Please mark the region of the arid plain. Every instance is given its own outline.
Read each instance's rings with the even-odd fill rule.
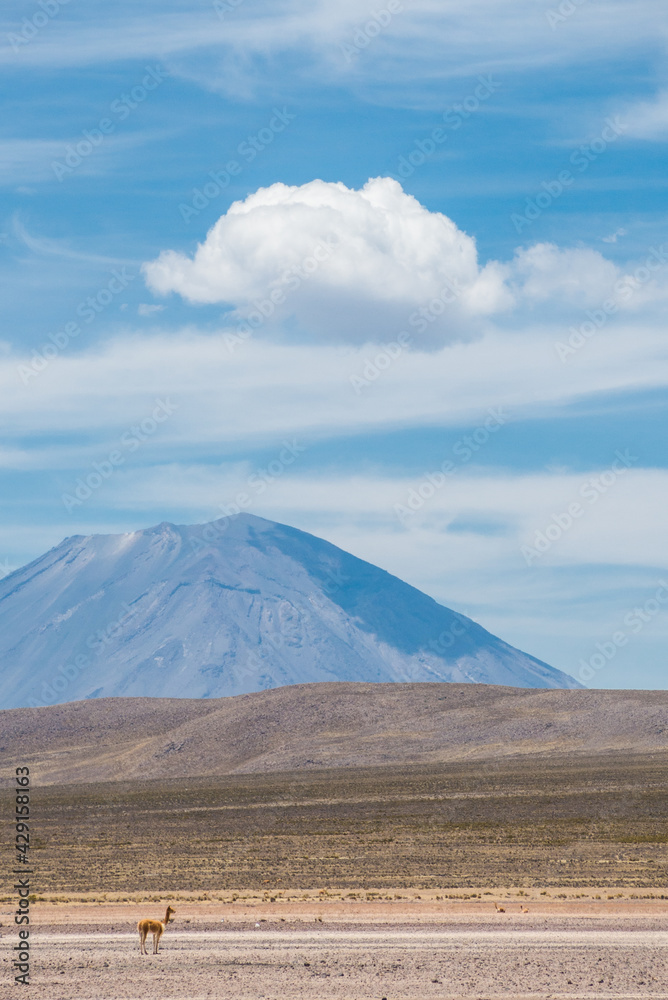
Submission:
[[[6,711],[0,717],[3,776],[26,764],[32,772],[34,986],[44,998],[249,997],[614,997],[667,996],[668,898],[668,695],[664,692],[531,691],[462,685],[338,685],[306,685],[213,702],[124,700]],[[157,956],[140,957],[135,925],[141,916],[160,917],[169,901],[177,910]],[[0,890],[3,939],[12,938],[10,881]],[[9,816],[11,791],[3,788],[3,816]]]

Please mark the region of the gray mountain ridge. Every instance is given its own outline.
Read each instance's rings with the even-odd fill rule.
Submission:
[[[497,684],[530,688],[580,688],[576,680],[504,642],[468,618],[441,605],[409,584],[311,534],[249,514],[238,514],[203,525],[179,526],[165,522],[152,528],[119,535],[73,536],[0,582],[0,704],[3,708],[34,706],[99,697],[159,697],[216,698],[288,685],[321,681],[411,682],[432,681]]]

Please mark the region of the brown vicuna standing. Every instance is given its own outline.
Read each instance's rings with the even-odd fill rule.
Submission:
[[[146,947],[146,938],[150,932],[153,937],[153,955],[158,953],[160,939],[167,924],[171,921],[171,917],[176,911],[168,905],[164,920],[162,921],[145,918],[139,921],[137,925],[140,938],[140,954],[148,954]]]

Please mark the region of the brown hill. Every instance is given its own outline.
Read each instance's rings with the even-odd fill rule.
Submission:
[[[205,700],[173,699],[97,699],[33,709],[11,709],[0,712],[0,765],[4,775],[12,774],[15,766],[30,765],[35,785],[182,777],[340,767],[355,767],[470,760],[533,754],[632,752],[657,753],[668,750],[668,691],[535,690],[471,684],[405,684],[325,683],[291,686],[229,698]]]

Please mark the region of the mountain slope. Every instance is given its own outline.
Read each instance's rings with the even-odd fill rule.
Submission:
[[[71,537],[37,560],[0,581],[0,687],[3,707],[54,703],[93,697],[144,696],[210,698],[316,681],[461,681],[538,688],[577,687],[575,680],[505,643],[469,619],[440,605],[408,584],[310,534],[244,513],[205,525],[177,526],[166,523],[130,534]]]
[[[0,784],[9,784],[17,759],[30,767],[34,784],[59,784],[105,781],[132,781],[282,771],[399,766],[455,761],[499,761],[506,757],[603,754],[667,755],[668,751],[668,691],[535,690],[486,685],[332,683],[291,686],[224,699],[98,699],[48,707],[14,709],[0,712]]]

